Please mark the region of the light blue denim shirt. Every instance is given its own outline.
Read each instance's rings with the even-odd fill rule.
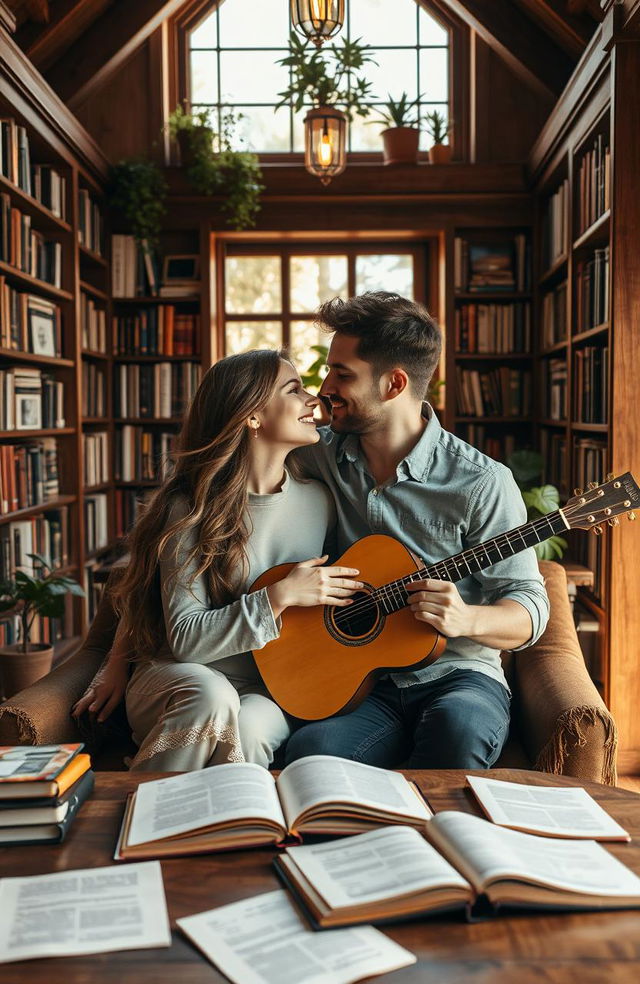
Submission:
[[[356,435],[338,435],[322,427],[320,443],[296,452],[308,475],[323,480],[334,493],[338,513],[337,550],[340,555],[356,540],[376,532],[392,535],[430,565],[527,522],[522,497],[510,471],[443,428],[429,405],[424,405],[428,422],[418,442],[397,467],[395,476],[378,488],[368,469]],[[549,615],[549,602],[532,547],[456,583],[462,599],[470,605],[492,604],[505,597],[521,603],[532,618],[532,636],[520,649],[533,644],[543,632]],[[400,688],[434,680],[460,668],[476,670],[491,676],[506,687],[499,651],[464,637],[450,639],[442,656],[433,665],[414,671],[390,675]]]

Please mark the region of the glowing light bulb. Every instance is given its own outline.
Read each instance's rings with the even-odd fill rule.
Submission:
[[[323,0],[310,0],[310,12],[312,21],[317,21],[326,16],[326,12],[323,8],[322,13],[320,9]]]
[[[317,151],[317,158],[320,165],[324,166],[328,166],[331,164],[333,156],[333,148],[329,134],[325,131],[322,135]]]

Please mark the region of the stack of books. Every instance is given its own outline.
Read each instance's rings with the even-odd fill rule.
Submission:
[[[0,845],[62,842],[79,809],[93,790],[94,782],[89,755],[82,752],[82,743],[46,746],[0,746]]]

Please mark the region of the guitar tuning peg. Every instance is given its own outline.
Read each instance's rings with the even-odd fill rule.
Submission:
[[[582,496],[583,493],[583,489],[581,488],[576,487],[575,489],[574,487],[574,495],[577,496]]]
[[[587,487],[591,490],[594,490],[598,488],[598,483],[596,482],[589,482]]]
[[[614,478],[614,474],[613,472],[609,472],[608,474],[607,472],[606,479],[604,479],[608,482],[613,480]]]
[[[627,517],[629,521],[634,521],[636,518],[635,512],[632,511],[627,514]]]
[[[603,531],[602,526],[598,525],[593,526],[593,531],[596,536],[598,536],[602,535]]]
[[[619,519],[616,517],[614,517],[608,520],[608,525],[612,527],[619,526]]]

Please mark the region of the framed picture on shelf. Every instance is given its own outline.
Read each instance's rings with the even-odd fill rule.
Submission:
[[[197,255],[168,255],[164,257],[163,264],[162,282],[164,286],[191,284],[198,284],[200,277],[200,257]]]
[[[42,428],[41,404],[41,393],[36,394],[16,394],[16,430],[36,430]]]
[[[55,311],[50,311],[40,308],[28,306],[28,322],[29,340],[31,351],[37,355],[56,357],[56,318]]]

